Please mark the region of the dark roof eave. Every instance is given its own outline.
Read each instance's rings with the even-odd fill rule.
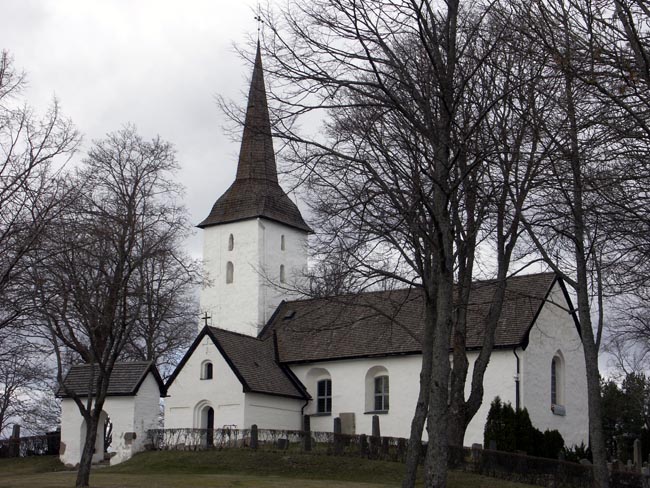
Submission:
[[[314,231],[306,224],[303,226],[299,224],[294,224],[276,219],[262,214],[230,219],[226,218],[222,220],[214,221],[210,221],[209,217],[205,219],[195,227],[202,229],[209,227],[228,223],[232,223],[255,219],[261,218],[284,225],[312,234]]]
[[[331,357],[319,359],[297,360],[280,362],[279,364],[288,366],[293,365],[308,364],[312,363],[329,362],[343,360],[350,360],[370,358],[395,357],[417,355],[423,353],[419,348],[418,350],[414,350],[399,352],[376,353],[372,354],[363,354],[335,357]],[[492,350],[509,350],[515,347],[523,347],[523,341],[505,344],[506,343],[493,346]],[[483,346],[472,346],[465,349],[472,352],[481,350]],[[449,352],[451,353],[454,351],[450,348]]]

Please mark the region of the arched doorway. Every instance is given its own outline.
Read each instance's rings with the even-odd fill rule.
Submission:
[[[207,432],[207,446],[210,447],[214,446],[214,411],[212,407],[207,408],[207,426],[206,424]]]
[[[200,429],[206,430],[204,441],[206,447],[212,447],[214,444],[214,409],[208,405],[204,405],[200,412]]]
[[[94,453],[92,459],[92,463],[97,463],[103,460],[106,450],[107,432],[106,430],[107,426],[112,425],[106,412],[102,410],[98,421],[97,432],[95,442]],[[85,419],[81,423],[80,434],[79,455],[81,456],[84,447],[87,429],[87,423]],[[112,437],[112,435],[108,434]]]

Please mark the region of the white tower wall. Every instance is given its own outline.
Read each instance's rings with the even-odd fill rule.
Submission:
[[[201,291],[201,314],[206,313],[210,316],[209,325],[249,335],[255,336],[270,317],[282,299],[295,297],[291,291],[300,283],[307,265],[307,233],[303,231],[263,218],[258,218],[210,226],[204,229],[204,270],[209,282]],[[232,282],[228,283],[228,262],[232,263]],[[285,284],[280,281],[280,266],[284,266]],[[202,319],[199,323],[199,330],[206,324]],[[232,250],[228,249],[232,235]],[[282,236],[284,236],[284,251],[282,247]]]

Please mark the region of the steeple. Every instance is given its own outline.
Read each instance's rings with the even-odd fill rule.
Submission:
[[[215,203],[208,217],[197,226],[203,228],[214,225],[259,217],[264,217],[310,233],[312,231],[304,221],[297,207],[288,197],[278,183],[277,172],[263,72],[260,46],[258,41],[255,61],[250,89],[236,177],[232,185]]]

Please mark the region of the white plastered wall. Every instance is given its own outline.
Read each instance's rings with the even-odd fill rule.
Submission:
[[[274,284],[279,283],[280,273],[280,265],[284,265],[287,284],[291,284],[294,280],[302,275],[307,263],[307,233],[276,222],[261,218],[211,226],[204,229],[204,269],[210,284],[201,290],[201,313],[207,312],[211,319],[209,325],[254,336],[266,322],[282,299],[286,297],[286,292],[279,291]],[[232,283],[226,283],[226,268],[228,262],[233,262],[234,278]],[[229,251],[229,238],[232,233],[234,248]],[[281,249],[281,235],[285,235],[285,250]],[[204,321],[199,321],[199,330],[205,325]]]
[[[408,438],[419,389],[419,376],[421,365],[421,354],[380,358],[365,358],[294,365],[291,368],[298,378],[305,386],[312,398],[305,410],[305,414],[311,414],[311,430],[316,431],[333,431],[333,419],[343,413],[355,413],[356,434],[371,434],[373,412],[369,408],[367,388],[375,385],[367,379],[367,372],[375,367],[377,374],[389,374],[389,397],[390,407],[388,413],[379,413],[381,435]],[[483,429],[490,402],[494,396],[499,395],[503,399],[514,404],[515,394],[514,377],[516,369],[514,354],[508,350],[497,350],[493,354],[485,376],[484,388],[486,400],[468,427],[464,444],[483,443]],[[319,416],[316,411],[316,387],[317,381],[326,377],[321,371],[327,371],[332,381],[332,415]],[[477,356],[476,352],[469,352],[470,368],[468,377],[471,377],[471,368]],[[465,393],[469,395],[469,385]]]
[[[530,332],[529,344],[523,353],[522,388],[522,402],[529,412],[533,425],[540,430],[557,429],[562,435],[567,446],[588,442],[588,413],[586,383],[586,372],[581,341],[574,320],[568,312],[568,307],[560,286],[556,283],[549,296],[549,301],[541,311],[535,324]],[[565,412],[564,416],[554,414],[551,408],[551,361],[558,350],[562,354],[564,361],[561,385]]]
[[[304,400],[254,393],[247,393],[245,396],[245,428],[250,428],[251,425],[255,424],[261,429],[300,430],[302,426],[301,408],[305,404]]]
[[[463,444],[469,446],[474,443],[483,444],[484,436],[484,428],[491,403],[496,396],[500,397],[503,402],[510,402],[514,407],[516,403],[516,388],[515,384],[516,366],[516,358],[512,349],[497,349],[492,352],[484,378],[484,390],[483,401],[479,409],[468,426]],[[468,357],[470,366],[468,370],[467,381],[465,387],[465,399],[469,397],[471,390],[471,380],[473,372],[473,366],[478,356],[478,352],[469,352]]]
[[[209,406],[214,409],[214,425],[216,429],[225,425],[243,428],[244,424],[244,396],[242,385],[210,338],[206,335],[179,372],[174,381],[169,387],[168,396],[165,400],[165,428],[201,428],[199,417],[197,409]],[[211,361],[213,365],[213,379],[201,379],[201,366],[206,361]]]
[[[127,460],[135,453],[143,450],[147,440],[146,430],[157,427],[157,419],[160,394],[158,384],[150,372],[143,382],[135,396],[108,396],[104,403],[103,410],[113,423],[112,443],[108,451],[113,454],[110,459],[110,464],[115,465]],[[61,441],[66,446],[59,458],[64,464],[74,466],[80,462],[85,432],[85,422],[73,400],[65,397],[62,401],[61,424]],[[100,421],[95,447],[93,462],[99,462],[104,458],[103,445],[103,416]]]

